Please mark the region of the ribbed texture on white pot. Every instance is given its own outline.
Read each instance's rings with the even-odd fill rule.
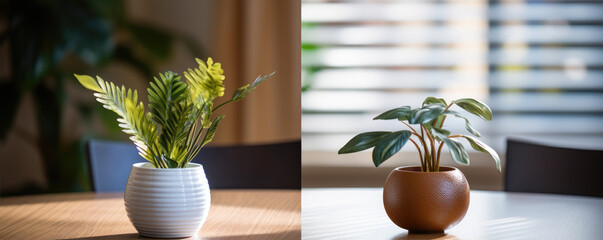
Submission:
[[[132,168],[126,187],[124,200],[127,213],[130,220],[139,233],[144,236],[158,238],[180,238],[192,236],[198,232],[205,221],[209,211],[211,198],[208,182],[201,164],[189,163],[186,168],[164,169],[155,169],[151,163],[135,163]]]

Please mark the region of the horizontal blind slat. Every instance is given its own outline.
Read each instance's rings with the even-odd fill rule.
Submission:
[[[394,25],[382,26],[317,26],[302,29],[302,41],[306,44],[314,44],[319,46],[356,45],[392,45],[415,44],[449,44],[472,43],[482,43],[486,41],[499,44],[508,43],[553,44],[565,44],[569,43],[576,44],[599,44],[603,36],[603,27],[595,26],[572,26],[560,24],[562,25],[528,26],[524,25],[516,26],[507,26],[501,25],[493,26],[489,29],[484,25],[435,26],[431,25],[419,26],[398,26]]]
[[[498,134],[525,134],[530,133],[537,134],[541,133],[554,134],[603,134],[603,116],[597,115],[580,115],[558,114],[543,115],[533,114],[523,114],[518,116],[513,114],[496,114],[492,122],[488,122],[471,115],[467,116],[473,126],[483,135]],[[351,134],[369,131],[383,131],[386,129],[390,131],[405,130],[405,126],[399,122],[393,121],[378,121],[380,120],[369,121],[365,120],[374,118],[378,114],[365,114],[305,114],[302,118],[302,132],[310,134]],[[451,131],[465,134],[469,134],[465,128],[465,122],[460,118],[447,118],[446,129]],[[560,123],[567,123],[572,122],[559,128]]]
[[[366,112],[383,111],[405,105],[410,105],[416,108],[427,96],[439,96],[448,99],[456,99],[466,97],[473,97],[487,103],[494,111],[509,112],[566,112],[570,113],[581,112],[592,112],[603,113],[603,94],[597,93],[529,92],[505,92],[491,93],[487,99],[479,96],[474,89],[469,89],[459,92],[444,92],[447,90],[442,88],[441,92],[411,92],[401,91],[397,92],[373,91],[325,91],[319,90],[308,92],[302,94],[302,111],[327,112]]]
[[[302,66],[350,67],[422,66],[448,66],[471,65],[483,65],[488,63],[494,65],[506,65],[549,66],[564,66],[568,60],[574,59],[586,65],[603,66],[603,48],[569,47],[522,47],[492,48],[489,52],[485,49],[478,46],[474,46],[463,48],[453,48],[431,47],[426,46],[421,48],[417,47],[328,47],[315,51],[306,52],[302,61]]]
[[[449,89],[454,88],[466,89],[472,87],[474,83],[488,77],[490,89],[543,89],[547,90],[556,89],[562,91],[575,89],[590,90],[603,90],[603,71],[597,70],[591,70],[582,73],[583,69],[576,69],[569,67],[562,70],[530,70],[508,71],[498,71],[487,74],[480,71],[440,70],[398,70],[376,69],[325,69],[314,74],[312,88],[316,90],[362,90],[412,89],[435,90],[444,86]],[[574,76],[576,71],[579,76]]]
[[[505,21],[512,20],[535,21],[603,21],[603,4],[589,3],[566,4],[550,3],[506,4],[495,4],[489,7],[482,2],[477,1],[469,3],[381,3],[310,3],[302,4],[301,21],[315,22],[394,21],[432,21],[485,20]]]

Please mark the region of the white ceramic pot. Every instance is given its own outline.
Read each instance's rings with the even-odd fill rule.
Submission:
[[[194,163],[189,163],[186,168],[162,169],[155,168],[151,163],[137,163],[133,166],[127,182],[124,199],[127,213],[130,220],[140,235],[157,238],[180,238],[193,236],[199,231],[205,221],[209,211],[211,198],[208,182],[202,165]]]

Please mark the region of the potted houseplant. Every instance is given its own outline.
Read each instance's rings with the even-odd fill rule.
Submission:
[[[129,218],[139,233],[148,237],[171,238],[189,237],[199,231],[206,218],[210,204],[209,186],[203,168],[200,164],[190,163],[204,145],[212,141],[218,125],[225,115],[212,118],[213,112],[228,103],[239,101],[274,73],[258,78],[252,83],[237,89],[231,99],[215,107],[213,103],[215,98],[225,95],[223,81],[225,77],[220,63],[214,63],[210,57],[206,62],[196,59],[200,67],[183,72],[187,81],[182,81],[180,76],[172,72],[167,72],[154,80],[148,90],[149,112],[145,111],[144,103],[138,101],[138,94],[136,90],[127,89],[123,86],[119,87],[96,76],[96,80],[89,76],[74,74],[79,82],[85,87],[96,92],[94,96],[104,107],[117,113],[119,125],[135,144],[140,154],[149,163],[137,163],[133,165],[126,187],[124,199]]]
[[[388,177],[384,185],[383,198],[386,213],[395,224],[412,232],[441,232],[457,224],[464,216],[469,206],[469,186],[464,176],[457,168],[440,166],[441,151],[444,145],[447,146],[454,162],[464,165],[469,164],[469,157],[463,145],[458,139],[464,139],[468,141],[473,149],[490,154],[495,161],[497,169],[501,171],[500,160],[498,154],[493,149],[476,138],[481,135],[461,113],[450,109],[454,105],[485,120],[492,121],[492,112],[487,105],[475,99],[467,98],[455,100],[448,104],[443,98],[427,97],[421,107],[413,109],[409,106],[405,106],[389,110],[377,116],[373,120],[398,120],[408,127],[408,130],[389,132],[383,131],[362,133],[355,136],[339,150],[339,154],[351,153],[373,148],[372,159],[376,167],[395,154],[409,141],[416,147],[420,158],[420,166],[400,167],[393,170]],[[442,127],[448,116],[461,118],[465,120],[466,129],[472,135],[453,134]]]

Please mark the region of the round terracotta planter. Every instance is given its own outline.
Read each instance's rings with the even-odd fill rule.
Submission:
[[[441,232],[457,224],[462,220],[466,213],[469,205],[470,197],[470,191],[468,183],[461,171],[453,167],[440,167],[440,172],[421,172],[420,167],[400,167],[393,170],[388,177],[384,185],[383,198],[385,210],[391,220],[397,225],[412,232]]]

